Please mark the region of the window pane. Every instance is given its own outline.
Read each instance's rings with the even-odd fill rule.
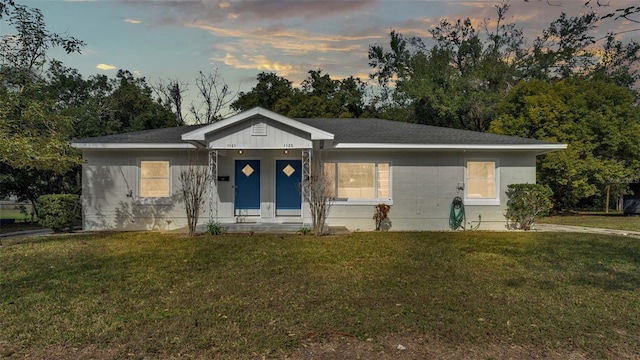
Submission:
[[[148,178],[169,178],[169,161],[141,161],[141,167],[140,165],[141,172],[141,176],[143,179]]]
[[[472,178],[482,178],[486,179],[490,178],[495,179],[495,162],[467,162],[467,177],[471,179]]]
[[[495,184],[495,180],[489,180],[469,179],[467,182],[467,198],[496,198]]]
[[[338,163],[338,198],[376,198],[375,187],[375,163]]]
[[[335,170],[336,168],[335,163],[324,163],[323,173],[325,181],[326,188],[326,192],[327,196],[335,198],[335,181],[336,175]]]
[[[480,199],[485,198],[496,198],[496,173],[495,162],[491,161],[469,161],[467,164],[467,174],[466,189],[468,198],[476,198]]]
[[[141,179],[140,190],[140,197],[169,197],[169,179]]]
[[[140,161],[140,197],[170,197],[170,165],[169,161]]]
[[[378,198],[389,198],[389,163],[379,163],[378,166]]]

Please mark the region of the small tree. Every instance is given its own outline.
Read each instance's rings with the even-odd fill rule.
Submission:
[[[197,166],[192,164],[187,167],[182,169],[179,176],[186,211],[189,236],[195,236],[197,224],[201,209],[204,204],[205,199],[204,197],[211,181],[211,175],[208,168],[205,166]]]
[[[509,222],[511,222],[513,227],[523,230],[530,230],[532,226],[539,216],[545,216],[553,206],[551,199],[553,192],[549,187],[537,184],[510,184],[506,193],[509,199],[507,203],[507,212],[505,216]]]
[[[331,207],[333,203],[333,181],[324,174],[322,170],[322,161],[315,161],[312,166],[312,174],[309,178],[303,179],[301,184],[303,197],[305,201],[309,203],[312,220],[312,229],[314,236],[320,236],[325,233],[326,221]]]

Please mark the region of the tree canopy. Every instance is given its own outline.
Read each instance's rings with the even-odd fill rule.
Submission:
[[[125,70],[120,70],[112,80],[103,75],[95,75],[85,79],[74,69],[65,67],[61,62],[48,57],[50,48],[60,47],[68,53],[79,53],[84,43],[76,38],[63,34],[53,33],[47,30],[43,14],[38,9],[16,4],[12,1],[0,0],[0,25],[4,29],[0,39],[0,156],[0,195],[17,195],[20,199],[34,201],[42,194],[65,192],[76,192],[80,190],[79,171],[80,157],[78,152],[70,146],[70,140],[82,137],[95,136],[176,125],[176,118],[170,109],[152,97],[152,91],[143,78],[137,78]]]
[[[566,150],[547,154],[538,158],[538,181],[552,188],[558,207],[567,209],[588,201],[592,197],[602,194],[607,186],[614,186],[619,193],[627,187],[628,180],[636,177],[640,168],[640,139],[637,135],[640,131],[640,115],[634,102],[635,97],[632,92],[610,80],[586,79],[577,77],[550,83],[539,80],[522,81],[500,103],[498,107],[499,116],[492,122],[490,132],[569,144]]]
[[[392,29],[388,47],[376,44],[369,47],[369,63],[373,70],[371,77],[376,80],[384,90],[382,107],[389,118],[406,121],[449,127],[481,131],[486,131],[497,114],[495,105],[520,81],[535,79],[551,82],[575,76],[591,78],[609,79],[636,91],[640,66],[640,44],[634,41],[624,43],[611,34],[598,41],[592,32],[603,18],[591,11],[574,17],[563,14],[536,37],[531,46],[527,47],[522,30],[515,24],[507,22],[508,3],[496,6],[495,27],[490,29],[486,22],[479,30],[469,18],[455,21],[443,20],[429,31],[436,44],[428,48],[420,37],[406,36]]]
[[[329,117],[334,118],[371,116],[374,107],[368,103],[366,93],[366,84],[358,78],[350,77],[340,80],[332,79],[329,74],[323,74],[321,70],[310,70],[307,77],[298,88],[293,87],[292,82],[273,73],[260,73],[257,77],[257,84],[248,92],[239,93],[238,99],[230,105],[236,111],[246,110],[258,106],[291,117]]]

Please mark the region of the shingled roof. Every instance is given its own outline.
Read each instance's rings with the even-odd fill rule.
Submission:
[[[467,146],[474,148],[533,148],[553,150],[562,148],[566,145],[531,139],[464,130],[409,123],[373,118],[306,118],[288,119],[264,109],[257,108],[247,112],[246,118],[242,113],[236,116],[234,121],[243,121],[257,114],[277,120],[286,121],[290,125],[303,127],[318,130],[333,136],[333,146],[337,148],[377,147],[382,148],[439,148],[463,148]],[[183,134],[209,131],[205,127],[214,125],[208,124],[148,130],[74,140],[71,145],[81,148],[194,148],[192,144],[183,140]]]
[[[90,144],[138,144],[161,145],[188,145],[181,138],[182,134],[198,129],[206,125],[198,125],[174,127],[146,130],[124,133],[79,139],[72,141],[72,145],[86,144],[90,147]]]
[[[351,118],[347,119],[339,118],[300,118],[295,120],[334,134],[334,143],[397,144],[453,144],[494,145],[498,144],[507,145],[545,144],[554,144],[552,143],[531,139],[471,131],[387,120],[375,118]]]

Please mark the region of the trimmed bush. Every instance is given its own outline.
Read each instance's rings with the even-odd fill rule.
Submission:
[[[71,231],[74,225],[81,215],[79,196],[72,194],[53,194],[40,196],[37,200],[37,205],[39,218],[39,222],[43,227],[52,228],[55,232],[59,232],[65,230]]]
[[[507,203],[507,212],[505,216],[510,223],[510,227],[523,230],[530,230],[537,219],[541,216],[547,215],[553,205],[551,199],[553,192],[549,187],[537,184],[513,184],[508,186],[506,193],[509,199]]]

